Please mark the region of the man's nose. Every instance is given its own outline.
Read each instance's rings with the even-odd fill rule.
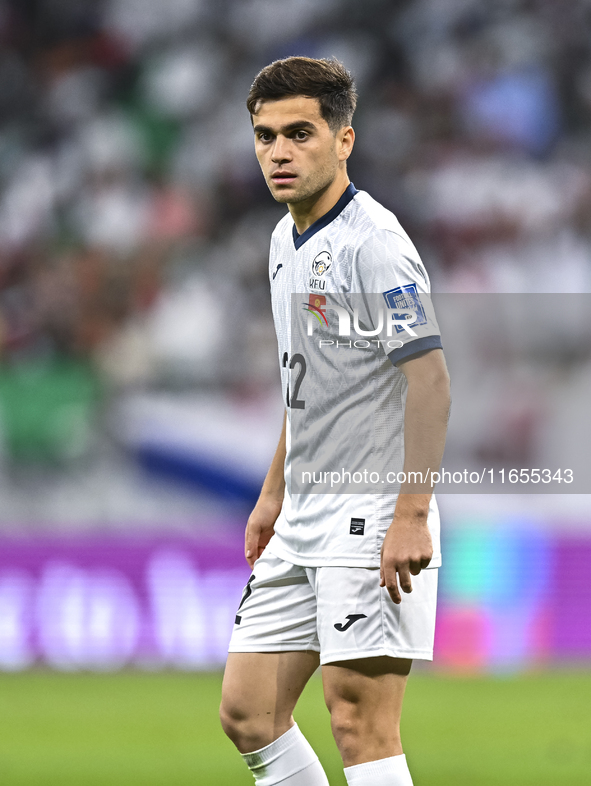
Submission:
[[[289,140],[278,136],[275,141],[272,153],[272,159],[274,163],[279,163],[291,160],[291,154]]]

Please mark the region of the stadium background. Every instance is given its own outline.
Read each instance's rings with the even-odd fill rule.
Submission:
[[[3,0],[0,7],[0,653],[2,705],[0,769],[2,784],[249,783],[215,724],[215,706],[228,629],[247,574],[241,555],[242,528],[277,439],[282,414],[266,271],[269,234],[284,209],[274,204],[258,171],[244,99],[255,71],[271,60],[292,54],[340,57],[356,76],[360,95],[351,179],[397,214],[424,258],[438,293],[591,293],[591,2],[547,0],[364,0],[105,0]],[[461,495],[441,497],[445,550],[435,664],[417,673],[407,699],[407,744],[419,784],[584,783],[591,768],[591,723],[583,701],[591,653],[591,516],[586,495]],[[451,448],[467,465],[476,457],[494,466],[539,466],[535,460],[568,457],[569,440],[587,429],[591,355],[576,326],[501,349],[472,322],[482,377],[471,398],[454,391],[468,427],[456,416]],[[303,702],[301,724],[314,728],[335,784],[339,767],[315,682]]]

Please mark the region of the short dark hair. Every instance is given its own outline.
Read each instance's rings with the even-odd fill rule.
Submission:
[[[336,59],[318,59],[297,56],[275,61],[264,68],[257,74],[250,90],[247,101],[247,107],[251,115],[256,114],[261,102],[278,100],[297,95],[318,99],[321,115],[333,132],[346,125],[350,125],[356,105],[357,95],[353,78],[341,62]]]

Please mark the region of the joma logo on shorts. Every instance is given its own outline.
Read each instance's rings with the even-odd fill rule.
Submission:
[[[334,626],[335,629],[341,632],[345,631],[349,628],[357,621],[364,618],[367,618],[367,615],[361,614],[350,614],[346,616],[347,622],[344,624],[340,623],[336,623]]]

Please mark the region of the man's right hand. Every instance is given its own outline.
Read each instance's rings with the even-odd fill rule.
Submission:
[[[260,498],[248,519],[245,536],[245,556],[251,570],[256,560],[260,557],[274,533],[274,525],[282,506],[282,500],[278,501],[270,498]]]

